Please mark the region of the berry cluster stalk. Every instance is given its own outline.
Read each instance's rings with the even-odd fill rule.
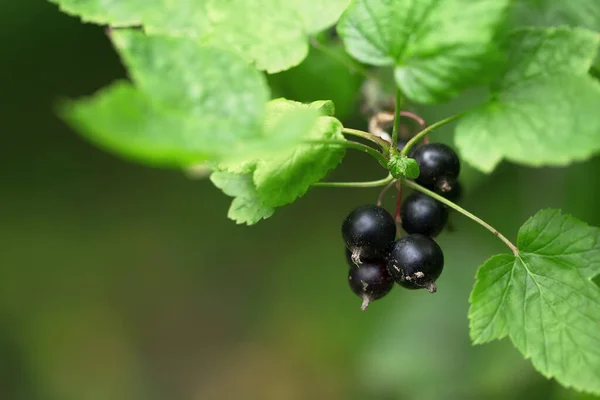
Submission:
[[[393,127],[391,145],[389,151],[390,157],[397,151],[398,140],[399,136],[399,131],[401,115],[401,111],[403,99],[401,91],[397,89],[396,93],[395,106],[395,111]]]
[[[370,155],[374,158],[385,168],[387,164],[387,160],[380,152],[373,148],[364,144],[350,141],[342,140],[309,140],[305,142],[305,144],[324,145],[341,146],[339,147],[352,148],[364,152]]]
[[[383,196],[395,183],[399,190],[397,204],[401,201],[400,194],[401,184],[425,194],[455,210],[476,222],[491,232],[501,240],[510,248],[514,255],[518,256],[519,249],[503,235],[490,225],[478,217],[442,196],[406,178],[396,179],[390,174],[384,179],[366,182],[319,182],[312,185],[319,187],[354,187],[361,188],[385,186],[379,196],[377,204],[381,204]],[[369,133],[354,129],[344,128],[343,132],[348,135],[352,135],[367,140],[380,147],[380,151],[359,143],[347,141],[328,141],[310,142],[314,144],[325,144],[338,145],[363,151],[373,156],[379,163],[385,167],[387,159],[397,152],[397,146],[401,113],[401,109],[403,98],[399,89],[396,93],[396,103],[391,145],[384,140]],[[465,113],[460,113],[434,123],[423,129],[407,142],[401,152],[401,156],[406,157],[411,148],[432,131],[461,117]],[[399,210],[397,206],[396,222],[398,222]]]
[[[407,155],[412,147],[421,140],[428,134],[434,130],[442,126],[454,121],[462,116],[465,113],[459,113],[452,116],[437,122],[424,129],[411,138],[404,147],[401,152],[401,156],[407,156]]]
[[[516,257],[519,251],[517,247],[498,231],[490,225],[478,217],[442,196],[410,180],[403,179],[403,183],[407,186],[413,189],[423,193],[450,207],[481,225],[491,232],[506,244],[511,250]]]

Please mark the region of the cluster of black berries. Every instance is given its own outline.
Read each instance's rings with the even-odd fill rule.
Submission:
[[[443,252],[437,243],[432,239],[442,231],[448,220],[448,208],[438,201],[420,192],[414,192],[404,200],[400,212],[402,227],[407,234],[395,241],[397,230],[395,220],[384,208],[374,205],[361,206],[352,211],[343,222],[342,233],[346,246],[346,257],[350,268],[348,281],[353,292],[363,299],[362,309],[365,310],[369,303],[384,296],[392,289],[394,281],[403,287],[410,289],[426,289],[433,293],[437,290],[435,282],[441,274],[444,262]],[[461,187],[458,182],[460,163],[456,153],[449,147],[443,144],[433,143],[419,147],[409,154],[419,163],[420,174],[416,182],[453,201],[457,201],[460,196]]]

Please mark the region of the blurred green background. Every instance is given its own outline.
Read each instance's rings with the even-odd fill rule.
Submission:
[[[349,291],[340,232],[341,221],[354,206],[375,201],[378,190],[314,189],[296,203],[277,211],[274,217],[253,227],[237,226],[225,217],[230,200],[205,180],[190,180],[180,172],[149,169],[120,160],[89,145],[65,126],[52,112],[57,101],[89,94],[125,74],[102,29],[60,14],[55,6],[40,0],[5,0],[0,6],[1,151],[0,164],[0,400],[248,399],[253,400],[337,399],[412,400],[447,399],[587,399],[539,376],[507,340],[473,348],[468,338],[468,298],[477,267],[489,256],[506,250],[500,241],[460,215],[452,215],[455,231],[438,237],[447,261],[437,294],[396,290],[361,314],[360,300]],[[465,207],[478,214],[512,239],[525,219],[544,207],[558,207],[588,222],[599,226],[600,158],[564,169],[532,169],[503,164],[494,174],[484,177],[465,167],[463,177],[466,188]],[[302,66],[271,78],[275,94],[299,100],[335,99],[340,116],[359,128],[365,126],[356,103],[359,78],[324,54],[314,51]],[[332,179],[376,179],[383,175],[377,164],[361,154],[350,153]],[[479,96],[475,91],[445,106],[420,110],[431,122],[464,108]],[[450,129],[434,134],[433,140],[452,141]],[[333,77],[323,74],[335,68]]]

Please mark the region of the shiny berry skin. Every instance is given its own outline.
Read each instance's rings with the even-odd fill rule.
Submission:
[[[409,289],[419,289],[424,288],[433,294],[437,289],[435,282],[442,273],[444,261],[443,252],[437,243],[432,239],[426,236],[419,234],[412,234],[401,238],[393,244],[388,260],[388,271],[395,281],[402,286]]]
[[[446,224],[448,219],[448,209],[440,202],[422,193],[414,192],[403,201],[401,208],[401,212],[402,226],[405,231],[410,234],[417,233],[432,237],[436,236],[442,231]]]
[[[455,203],[461,199],[462,195],[462,187],[459,181],[452,182],[446,182],[447,184],[440,187],[434,187],[433,190],[445,198]]]
[[[352,252],[352,260],[359,266],[364,259],[383,257],[386,255],[395,238],[396,232],[396,226],[393,218],[384,208],[374,205],[365,205],[357,208],[350,213],[344,221],[342,227],[342,235],[347,248]]]
[[[460,171],[460,162],[457,155],[451,147],[441,143],[430,143],[417,148],[411,152],[411,157],[415,159],[419,165],[420,170],[420,174],[415,182],[427,187],[434,187],[436,191],[438,187],[443,187],[445,183],[456,182]]]
[[[386,262],[383,258],[378,260],[366,260],[358,267],[355,266],[350,268],[348,278],[349,284],[351,289],[355,294],[363,299],[361,310],[365,311],[370,302],[374,301],[383,297],[392,289],[394,282],[387,269]]]

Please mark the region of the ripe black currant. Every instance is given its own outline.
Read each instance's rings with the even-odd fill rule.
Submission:
[[[388,260],[388,271],[397,283],[406,288],[411,289],[427,288],[431,294],[437,290],[435,282],[441,274],[443,268],[444,260],[442,251],[438,244],[429,237],[419,234],[411,234],[397,240],[393,245]]]
[[[445,198],[455,203],[461,199],[462,193],[462,187],[459,181],[452,181],[454,182],[449,182],[441,187],[435,187],[431,189]]]
[[[394,281],[387,270],[385,258],[377,260],[366,260],[358,267],[352,264],[348,276],[349,284],[352,290],[355,294],[363,299],[361,310],[365,311],[370,302],[374,301],[383,297],[392,289]]]
[[[342,227],[342,232],[343,238],[347,247],[352,253],[351,257],[355,264],[360,265],[362,259],[375,258],[385,256],[395,238],[396,232],[396,226],[393,218],[384,208],[374,205],[364,205],[353,210],[344,221]]]
[[[352,267],[358,267],[358,266],[352,259],[352,253],[349,249],[345,248],[345,254],[346,260],[349,266]]]
[[[401,209],[402,228],[409,234],[417,233],[433,237],[438,235],[443,229],[448,219],[448,210],[442,203],[424,194],[418,192],[414,192],[404,200]]]
[[[438,143],[430,143],[417,148],[411,152],[411,156],[416,160],[420,168],[420,174],[416,182],[427,187],[434,187],[436,191],[439,189],[443,190],[448,188],[450,183],[455,182],[458,177],[460,170],[460,162],[457,155],[452,148],[444,144]]]

